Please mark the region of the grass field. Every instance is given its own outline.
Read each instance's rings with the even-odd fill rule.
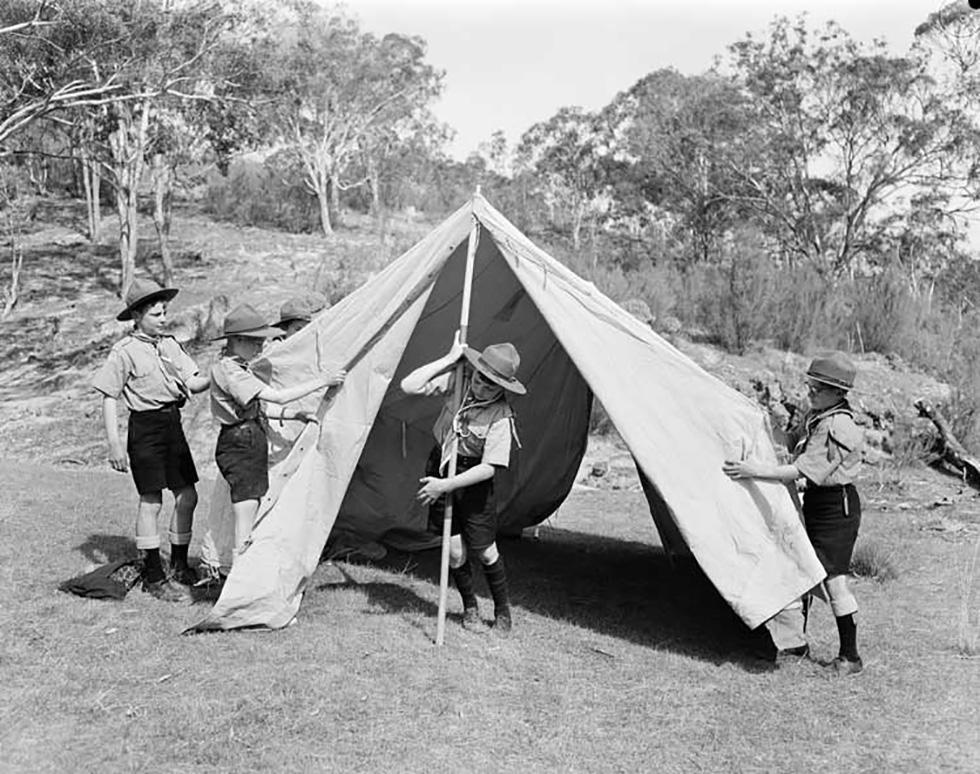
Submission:
[[[632,490],[577,490],[537,535],[502,542],[515,600],[516,631],[509,639],[463,631],[453,595],[445,647],[434,646],[438,553],[392,554],[376,564],[321,564],[295,624],[283,631],[181,636],[181,631],[205,616],[209,602],[170,606],[135,590],[122,602],[88,601],[57,591],[60,582],[109,559],[131,556],[135,497],[130,478],[107,471],[98,400],[88,381],[123,326],[114,322],[118,273],[111,243],[88,245],[77,233],[78,208],[57,200],[26,245],[23,296],[13,315],[0,323],[0,373],[0,598],[0,772],[835,772],[980,772],[980,502],[975,491],[930,471],[869,467],[861,486],[867,512],[859,545],[863,565],[889,581],[855,580],[865,672],[847,680],[830,679],[815,660],[773,668],[754,656],[762,640],[742,626],[693,564],[663,555],[643,496]],[[186,211],[175,228],[179,294],[171,310],[177,319],[221,297],[254,303],[271,318],[284,296],[314,287],[336,300],[428,230],[429,225],[404,218],[380,241],[369,222],[352,222],[335,239],[240,228]],[[208,474],[214,435],[203,399],[184,410],[194,455]],[[830,611],[817,604],[809,633],[816,659],[835,656],[836,636]],[[219,345],[196,341],[191,351],[204,368]],[[903,406],[905,392],[886,384],[882,391]],[[200,516],[207,512],[210,487],[202,484]],[[735,372],[723,361],[716,375],[729,382]],[[754,374],[768,364],[752,362],[739,371]]]
[[[966,586],[980,526],[977,496],[928,471],[910,472],[902,485],[865,483],[866,518],[860,542],[884,555],[898,576],[887,582],[856,580],[865,671],[852,679],[831,679],[811,660],[772,669],[751,655],[758,640],[744,629],[693,566],[663,556],[641,494],[627,491],[577,491],[539,534],[502,543],[512,578],[517,629],[508,639],[462,631],[453,597],[445,647],[434,646],[438,552],[389,556],[379,564],[321,565],[295,625],[283,631],[180,636],[181,629],[203,617],[208,605],[168,605],[134,589],[123,602],[89,601],[56,591],[58,583],[100,561],[130,553],[134,497],[128,477],[107,472],[6,462],[0,468],[5,495],[0,508],[0,766],[2,772],[254,771],[458,772],[974,772],[980,769],[980,658],[963,643],[963,631],[976,633],[980,578]],[[810,631],[816,658],[834,656],[836,639],[830,611],[817,604]],[[202,484],[202,514],[210,488]]]

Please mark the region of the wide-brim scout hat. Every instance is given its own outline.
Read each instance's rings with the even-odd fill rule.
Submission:
[[[850,359],[840,352],[833,352],[814,357],[806,373],[806,377],[810,380],[846,391],[853,388],[856,375],[856,368]]]
[[[312,306],[306,299],[290,299],[283,304],[280,310],[280,319],[276,322],[272,324],[276,327],[283,328],[291,322],[296,321],[311,322],[313,314]]]
[[[217,340],[233,336],[239,336],[253,338],[270,338],[283,336],[283,332],[278,328],[269,326],[261,315],[250,304],[241,304],[230,311],[225,318],[223,328],[223,334],[212,339]]]
[[[151,280],[135,279],[130,286],[125,296],[124,302],[126,305],[125,309],[118,314],[116,320],[125,321],[133,319],[133,311],[137,308],[160,300],[169,302],[179,291],[175,288],[164,288]]]
[[[516,373],[520,363],[520,355],[510,342],[490,345],[485,348],[482,353],[470,347],[465,347],[463,354],[476,370],[495,383],[508,390],[517,394],[526,394],[525,386],[516,378]]]

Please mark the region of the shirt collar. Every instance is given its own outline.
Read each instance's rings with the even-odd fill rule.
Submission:
[[[156,346],[160,341],[162,337],[152,337],[137,329],[135,329],[129,334],[136,340]]]

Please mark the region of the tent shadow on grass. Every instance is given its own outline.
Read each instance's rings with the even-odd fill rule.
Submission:
[[[503,539],[498,543],[507,566],[517,626],[523,610],[648,647],[667,650],[719,664],[733,661],[751,669],[764,667],[758,656],[771,646],[765,630],[751,632],[724,601],[692,559],[672,560],[657,546],[550,527],[540,538]],[[422,612],[435,617],[436,606],[397,584],[359,584],[379,606],[392,612]],[[415,576],[438,586],[440,551],[430,550],[409,555],[392,550],[377,566]],[[493,610],[481,572],[477,578],[477,589],[485,618]],[[456,621],[459,602],[451,588],[449,622]],[[384,593],[375,593],[372,586],[385,586]]]

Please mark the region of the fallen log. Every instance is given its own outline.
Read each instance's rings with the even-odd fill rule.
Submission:
[[[980,459],[970,453],[959,441],[952,432],[947,421],[937,409],[924,399],[917,399],[914,404],[920,416],[931,420],[939,432],[942,444],[941,459],[948,465],[957,471],[965,481],[975,488],[980,489]]]

